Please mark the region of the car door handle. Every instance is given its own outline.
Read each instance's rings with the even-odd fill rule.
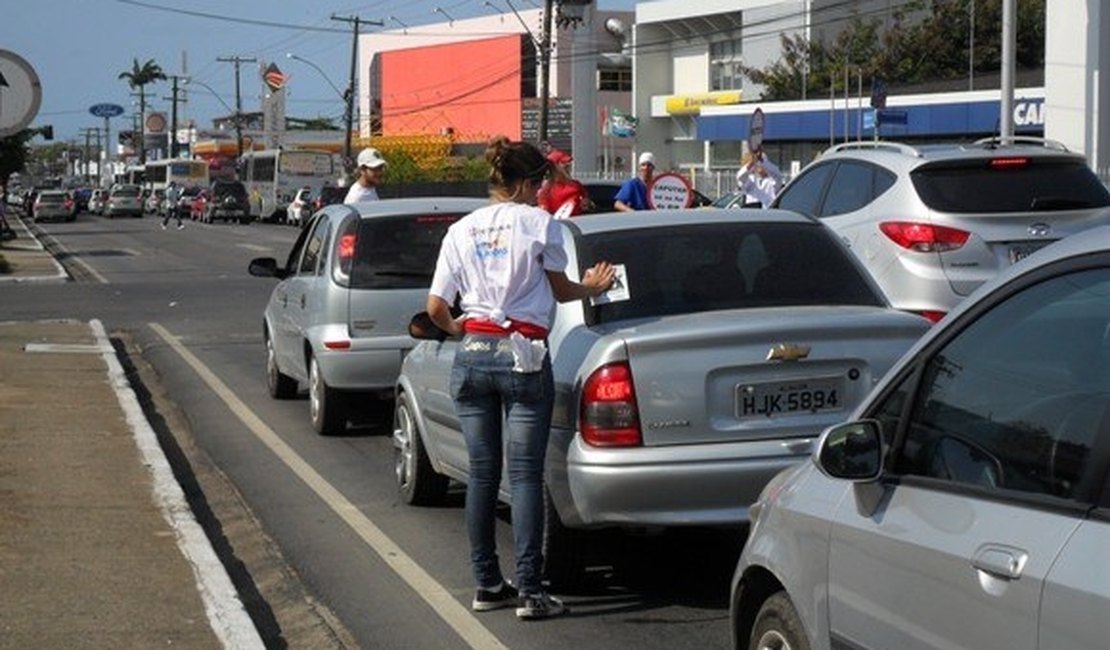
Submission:
[[[979,548],[972,557],[971,563],[974,568],[999,578],[1013,580],[1020,578],[1028,559],[1028,554],[1018,549],[1001,545],[989,544]]]

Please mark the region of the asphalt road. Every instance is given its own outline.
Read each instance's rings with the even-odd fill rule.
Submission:
[[[442,508],[410,508],[395,493],[390,403],[367,401],[360,425],[341,437],[319,437],[311,430],[306,397],[280,402],[269,398],[264,383],[261,315],[274,281],[247,276],[247,263],[254,256],[273,256],[283,261],[298,231],[275,225],[188,224],[184,230],[162,230],[155,218],[111,220],[82,213],[76,222],[41,226],[54,253],[80,280],[62,284],[3,286],[4,319],[98,318],[127,351],[142,392],[151,396],[154,423],[171,434],[176,455],[186,459],[200,488],[199,507],[210,511],[210,526],[262,628],[271,630],[271,646],[295,645],[297,620],[284,610],[291,602],[304,600],[334,623],[334,647],[391,648],[694,648],[728,647],[728,584],[742,540],[740,532],[699,530],[637,535],[599,535],[594,583],[584,592],[564,595],[571,615],[557,620],[525,624],[507,610],[473,616],[468,609],[473,587],[468,566],[461,490]],[[498,531],[503,567],[511,568],[511,533],[506,510]]]

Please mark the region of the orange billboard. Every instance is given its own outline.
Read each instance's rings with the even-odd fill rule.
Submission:
[[[515,140],[521,138],[523,37],[519,34],[502,37],[384,52],[380,55],[382,131],[384,135],[425,134],[443,134],[449,129],[461,137],[503,135]]]

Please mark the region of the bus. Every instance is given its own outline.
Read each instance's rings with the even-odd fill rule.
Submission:
[[[319,195],[321,187],[334,182],[338,173],[336,160],[333,154],[319,151],[274,149],[244,152],[239,160],[238,169],[239,178],[244,183],[251,201],[251,216],[263,220],[284,221],[287,207],[299,189],[308,187],[314,197]]]
[[[152,191],[165,189],[170,183],[175,181],[181,188],[196,187],[207,188],[209,184],[209,170],[208,163],[202,160],[170,159],[147,161],[145,168],[143,187]]]
[[[130,164],[125,167],[123,171],[114,175],[113,180],[114,184],[143,185],[145,178],[145,165]]]

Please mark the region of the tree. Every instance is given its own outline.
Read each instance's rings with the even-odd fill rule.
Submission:
[[[7,186],[9,177],[13,174],[23,172],[30,155],[28,143],[40,132],[36,129],[25,129],[17,133],[0,139],[0,185]]]
[[[856,18],[830,42],[809,41],[801,34],[781,35],[782,53],[780,59],[763,68],[743,67],[744,74],[752,81],[764,86],[763,100],[800,99],[804,84],[806,96],[820,96],[831,89],[843,90],[843,76],[845,68],[860,72],[864,78],[881,77],[891,84],[905,85],[960,78],[967,75],[971,25],[970,8],[975,10],[973,68],[975,72],[996,73],[1001,65],[1001,0],[933,0],[929,2],[908,2],[891,13],[886,27],[878,18]],[[1045,0],[1017,0],[1017,64],[1019,68],[1034,69],[1044,67]]]
[[[153,59],[149,59],[140,66],[138,59],[134,57],[132,69],[119,73],[118,79],[126,80],[131,89],[138,89],[140,100],[139,157],[141,165],[146,163],[145,148],[143,140],[143,132],[145,128],[145,86],[159,80],[166,80],[167,78],[162,69]]]

